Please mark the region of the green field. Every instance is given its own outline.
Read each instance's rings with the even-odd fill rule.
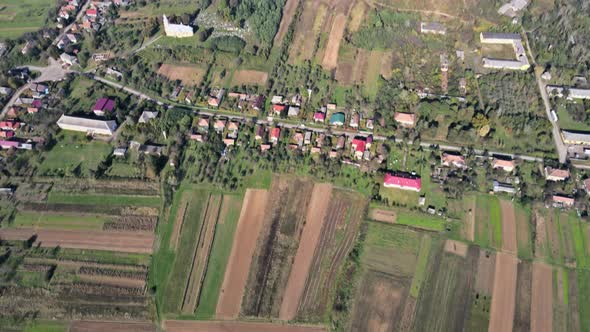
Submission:
[[[406,211],[400,211],[397,215],[396,224],[406,225],[423,229],[428,230],[437,231],[441,231],[445,230],[445,221],[438,217],[426,214],[419,213]]]
[[[410,295],[414,297],[414,298],[418,298],[422,284],[427,275],[425,275],[432,244],[432,238],[426,234],[422,239],[415,272],[413,277],[411,286],[410,291]]]
[[[233,243],[233,239],[239,218],[241,209],[242,196],[231,196],[230,204],[226,219],[218,223],[215,231],[215,235],[208,263],[206,276],[203,282],[202,292],[196,312],[198,319],[212,319],[215,313],[218,298]],[[223,196],[226,201],[228,196]]]
[[[40,322],[35,322],[26,326],[23,332],[63,332],[68,331],[68,324],[64,322],[55,321],[38,321]]]
[[[92,205],[105,205],[128,206],[136,206],[159,207],[161,203],[160,197],[156,196],[143,196],[121,195],[103,195],[95,194],[91,195],[79,194],[69,194],[57,192],[50,192],[48,195],[47,203]]]
[[[9,38],[18,38],[24,33],[38,30],[45,25],[48,11],[56,5],[56,0],[2,0],[0,3],[0,39]]]
[[[112,148],[108,143],[97,141],[89,141],[83,133],[62,132],[56,137],[57,141],[50,151],[46,152],[43,156],[43,160],[38,168],[38,172],[42,175],[84,176],[90,176],[98,169],[99,165],[112,152]]]
[[[476,199],[475,224],[475,242],[482,247],[488,247],[501,248],[502,242],[502,228],[501,211],[498,198],[494,196],[480,194]]]
[[[21,227],[50,228],[72,230],[79,230],[83,229],[92,230],[101,230],[105,222],[110,221],[110,218],[102,216],[83,214],[85,215],[79,215],[56,213],[40,213],[24,211],[17,214],[14,220],[14,226]]]

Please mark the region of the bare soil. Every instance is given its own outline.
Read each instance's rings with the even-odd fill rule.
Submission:
[[[79,279],[83,282],[101,284],[113,286],[127,287],[136,288],[144,288],[146,284],[145,280],[134,279],[128,278],[124,278],[104,276],[79,275]]]
[[[309,273],[312,262],[318,243],[329,205],[332,188],[332,184],[315,184],[311,197],[311,201],[307,211],[306,221],[302,232],[301,239],[291,270],[285,291],[279,314],[279,319],[286,320],[291,320],[295,318],[301,297],[304,291],[305,283]]]
[[[26,228],[12,228],[0,230],[0,239],[26,241],[36,236],[34,246],[38,244],[43,247],[54,247],[99,250],[134,253],[142,253],[151,254],[153,249],[154,235],[152,234],[132,232],[112,232],[81,230],[59,230],[41,229],[37,230]]]
[[[541,332],[552,331],[553,323],[552,319],[553,315],[553,271],[551,266],[539,262],[533,263],[532,274],[532,290],[531,313],[531,330]]]
[[[358,1],[354,6],[351,11],[350,15],[350,19],[348,27],[348,29],[351,33],[354,32],[358,31],[362,23],[367,6],[365,2],[363,1]]]
[[[532,283],[532,267],[530,262],[522,261],[518,264],[517,290],[516,297],[516,305],[513,332],[526,332],[531,331],[530,324],[531,318],[531,297],[532,293],[531,289]]]
[[[239,70],[234,73],[232,80],[232,83],[234,86],[254,84],[261,85],[265,84],[268,78],[268,74],[267,72],[252,70]]]
[[[234,319],[238,317],[251,263],[265,215],[266,206],[269,198],[269,194],[267,190],[260,190],[248,189],[244,199],[240,216],[234,238],[231,253],[228,262],[216,310],[216,317],[223,319]]]
[[[495,270],[496,258],[496,254],[493,252],[487,252],[483,249],[480,249],[479,254],[477,269],[477,274],[475,284],[475,291],[481,295],[492,295],[493,290]]]
[[[511,202],[501,199],[500,198],[500,203],[502,214],[502,250],[511,253],[516,254],[518,249],[517,241],[516,228],[516,220],[514,208],[513,204]]]
[[[406,300],[404,308],[400,322],[399,321],[398,331],[403,332],[408,332],[412,331],[412,327],[414,320],[416,309],[417,304],[417,300],[412,296],[408,296]]]
[[[516,257],[506,253],[498,252],[496,256],[496,262],[492,300],[490,316],[489,332],[495,332],[512,331],[514,322],[515,304],[515,298],[517,275],[517,265],[518,261]]]
[[[102,332],[106,331],[113,332],[141,332],[156,331],[156,327],[150,322],[120,322],[98,321],[73,321],[70,327],[70,332]]]
[[[466,257],[468,252],[469,246],[466,244],[458,241],[447,239],[445,242],[444,249],[445,251],[462,257]]]
[[[172,233],[170,239],[170,248],[175,251],[176,251],[178,244],[179,237],[181,233],[182,226],[184,222],[185,215],[187,210],[190,196],[190,192],[184,192],[182,195],[174,222]]]
[[[279,45],[282,44],[283,39],[288,30],[295,15],[296,10],[299,4],[299,0],[287,0],[287,1],[284,7],[282,17],[279,28],[275,37],[274,42],[275,45]]]
[[[535,209],[533,213],[534,222],[535,228],[535,238],[534,245],[535,257],[541,258],[545,256],[544,247],[545,249],[547,238],[546,221],[544,217]]]
[[[394,224],[396,221],[396,211],[391,210],[377,209],[371,209],[369,212],[369,217],[370,219],[382,222],[390,223]]]
[[[189,65],[182,65],[162,64],[157,73],[166,77],[171,80],[180,80],[184,84],[190,86],[195,86],[199,84],[203,79],[206,72],[203,68],[198,67]]]
[[[331,30],[322,63],[325,69],[331,70],[336,68],[338,61],[338,55],[340,44],[344,34],[344,30],[346,26],[347,19],[345,14],[338,14],[335,18]]]
[[[218,321],[188,321],[184,320],[180,321],[169,320],[165,322],[165,328],[167,332],[228,332],[232,331],[249,332],[324,332],[328,330],[324,327],[316,326],[291,325],[271,323],[253,322],[240,322]]]

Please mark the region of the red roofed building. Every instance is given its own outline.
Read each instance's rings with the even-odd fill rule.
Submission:
[[[16,130],[20,128],[20,124],[19,122],[11,121],[1,121],[0,124],[0,129],[5,130],[12,130],[12,131]]]
[[[551,181],[564,181],[570,177],[570,173],[569,170],[553,169],[555,168],[549,167],[545,167],[545,172],[546,180]]]
[[[276,127],[277,128],[272,128],[270,132],[270,142],[275,144],[278,142],[280,135],[280,128]]]
[[[386,173],[384,180],[384,187],[391,188],[395,188],[405,190],[409,190],[419,192],[421,189],[421,180],[419,176],[414,175],[407,173],[394,173],[396,174]]]
[[[106,98],[100,98],[95,104],[93,108],[93,112],[98,116],[103,116],[108,112],[112,112],[115,106],[115,102],[113,100]]]
[[[463,156],[454,154],[446,153],[446,152],[441,154],[441,161],[442,165],[447,167],[454,166],[458,168],[466,168],[465,158]]]
[[[515,166],[514,161],[510,160],[506,160],[502,159],[494,158],[492,162],[492,165],[493,169],[501,169],[507,172],[511,172],[514,170]]]
[[[5,149],[10,149],[12,148],[17,149],[19,146],[19,142],[13,141],[0,140],[0,148]]]
[[[325,117],[326,117],[325,113],[321,112],[316,112],[314,115],[314,121],[317,122],[325,122]]]
[[[358,138],[356,138],[352,140],[352,149],[354,150],[354,154],[357,159],[362,159],[364,153],[366,149],[366,141],[362,139]]]
[[[86,15],[90,17],[96,17],[97,15],[97,10],[92,8],[86,11]]]
[[[557,207],[570,207],[574,206],[575,201],[573,198],[565,196],[559,195],[553,195],[552,197],[553,205]]]
[[[280,115],[282,112],[286,110],[287,106],[285,105],[274,104],[273,107],[273,111],[276,115]]]
[[[404,127],[412,127],[415,125],[416,121],[416,115],[411,113],[407,113],[395,112],[394,116],[394,120]]]
[[[15,135],[14,131],[0,131],[0,137],[5,138],[10,138],[15,136]]]

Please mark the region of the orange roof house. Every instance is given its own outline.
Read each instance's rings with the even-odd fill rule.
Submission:
[[[515,165],[513,160],[507,160],[495,158],[492,161],[492,165],[493,169],[501,169],[507,172],[511,172],[515,169]]]
[[[407,113],[395,112],[394,116],[394,120],[401,125],[405,127],[411,127],[415,126],[416,122],[416,115],[411,113]]]

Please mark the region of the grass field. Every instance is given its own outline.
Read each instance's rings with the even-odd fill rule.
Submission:
[[[2,0],[0,3],[0,39],[9,38],[16,38],[27,32],[36,31],[45,25],[48,10],[56,5],[56,0]]]
[[[25,327],[23,331],[26,332],[63,332],[68,331],[68,324],[64,322],[44,321],[39,321],[30,324]]]
[[[90,176],[92,172],[96,171],[99,165],[112,151],[112,147],[108,143],[97,141],[88,141],[85,135],[79,133],[63,132],[57,136],[57,142],[50,151],[44,154],[44,158],[37,171],[42,175],[61,175],[70,176],[75,175]]]
[[[418,258],[416,265],[416,269],[413,277],[411,286],[410,291],[410,295],[414,297],[414,298],[418,298],[422,284],[427,275],[425,275],[432,244],[432,238],[426,234],[422,239],[419,253]]]
[[[419,213],[406,211],[402,211],[398,212],[396,222],[397,224],[406,225],[423,229],[428,230],[439,231],[443,231],[445,228],[445,221],[442,219],[435,216]]]
[[[501,211],[498,199],[497,197],[482,194],[477,196],[476,200],[475,223],[475,242],[482,247],[488,247],[501,248],[502,242],[502,226]]]
[[[19,212],[16,216],[14,222],[14,226],[20,227],[49,228],[72,230],[84,229],[93,230],[101,230],[105,222],[109,222],[110,218],[102,216],[90,215],[78,215],[54,213],[42,213],[30,212]]]
[[[108,195],[99,195],[69,194],[57,192],[50,192],[48,195],[47,203],[68,204],[97,205],[135,206],[159,207],[161,203],[160,197],[156,196]]]

